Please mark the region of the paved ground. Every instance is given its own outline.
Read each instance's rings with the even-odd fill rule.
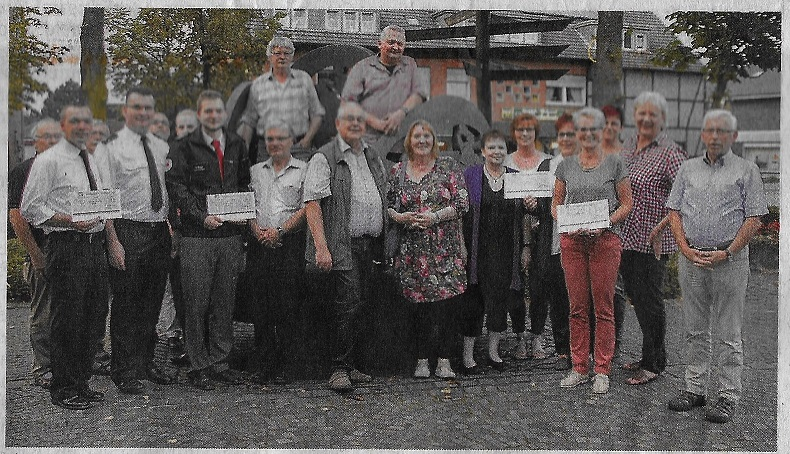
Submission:
[[[169,386],[149,386],[148,393],[141,396],[120,395],[106,376],[93,378],[92,386],[107,393],[106,403],[84,412],[71,412],[52,405],[46,392],[32,385],[28,374],[31,357],[28,344],[27,311],[23,306],[7,308],[6,430],[5,447],[133,448],[289,448],[484,449],[777,451],[777,340],[778,272],[752,272],[744,333],[746,357],[745,394],[732,423],[721,425],[705,422],[702,410],[679,414],[666,410],[667,401],[676,394],[682,374],[680,301],[667,300],[669,365],[664,376],[642,388],[624,385],[625,372],[613,371],[611,391],[602,397],[591,394],[589,387],[568,390],[557,387],[562,373],[553,371],[552,360],[512,363],[504,373],[491,371],[483,376],[454,381],[413,379],[407,371],[395,376],[380,376],[351,395],[341,396],[327,390],[323,381],[301,381],[285,386],[265,387],[253,384],[226,387],[210,392],[198,391],[184,384]],[[635,359],[639,345],[637,322],[631,310],[627,317],[623,361]],[[249,348],[250,326],[238,323],[236,348],[242,350]],[[160,344],[158,354],[163,357],[166,348]]]

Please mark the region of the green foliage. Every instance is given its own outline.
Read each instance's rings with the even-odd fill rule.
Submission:
[[[32,7],[11,7],[9,11],[9,79],[8,83],[9,97],[9,110],[31,109],[35,94],[48,91],[46,84],[35,79],[34,76],[43,73],[46,66],[61,62],[65,54],[69,49],[62,46],[51,46],[39,39],[31,33],[31,29],[47,26],[41,21],[41,16],[57,14],[61,14],[59,9],[51,7],[36,8]]]
[[[7,245],[8,264],[7,275],[7,301],[18,300],[25,300],[29,298],[30,289],[28,283],[24,280],[22,271],[26,253],[22,244],[18,239],[14,238],[8,240]]]
[[[50,92],[48,96],[44,101],[41,111],[42,117],[49,117],[57,120],[63,107],[66,105],[78,103],[84,103],[84,95],[78,83],[73,80],[68,80],[62,85]]]
[[[657,64],[682,70],[702,59],[706,59],[704,70],[707,76],[715,85],[712,101],[713,106],[720,106],[728,83],[749,77],[750,67],[756,66],[764,70],[776,69],[780,66],[781,48],[781,12],[714,12],[692,11],[671,13],[667,18],[671,21],[666,29],[674,35],[687,34],[691,41],[689,46],[683,45],[680,40],[675,39],[663,48],[657,50],[653,61]]]
[[[144,8],[134,17],[128,9],[107,9],[108,40],[108,53],[111,62],[110,75],[116,91],[122,94],[135,84],[147,85],[154,91],[158,110],[172,116],[181,108],[192,107],[200,91],[206,88],[215,89],[227,96],[238,83],[253,78],[262,72],[266,61],[266,45],[279,27],[278,17],[267,17],[267,10],[235,9],[200,9],[190,8],[168,9],[152,9]]]
[[[666,299],[676,299],[680,297],[681,293],[678,276],[678,263],[679,253],[674,253],[669,258],[666,269],[666,274],[664,279],[663,296]]]

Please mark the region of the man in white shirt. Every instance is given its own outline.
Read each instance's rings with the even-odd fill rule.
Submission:
[[[36,159],[31,169],[20,207],[23,217],[34,226],[42,227],[47,237],[44,251],[46,256],[45,272],[50,286],[52,319],[51,332],[51,355],[52,377],[50,391],[53,404],[72,410],[84,410],[103,400],[103,393],[89,389],[88,382],[91,376],[92,351],[91,339],[105,321],[108,309],[107,276],[104,224],[100,218],[76,221],[72,218],[73,204],[79,193],[103,187],[86,149],[86,143],[91,132],[92,114],[87,106],[68,105],[63,108],[60,123],[65,138]]]

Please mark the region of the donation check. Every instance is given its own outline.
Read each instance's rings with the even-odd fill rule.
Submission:
[[[211,194],[207,195],[207,208],[208,214],[217,216],[223,221],[238,221],[256,218],[254,192],[237,192],[235,193]]]
[[[82,191],[78,192],[72,207],[72,217],[73,221],[84,221],[97,218],[106,219],[114,219],[122,217],[120,197],[120,191],[117,189],[106,189],[91,191]]]
[[[504,197],[507,199],[515,199],[530,196],[538,198],[543,197],[552,197],[555,181],[555,177],[553,173],[548,172],[520,173],[506,173],[504,177]]]
[[[564,233],[573,232],[580,229],[601,229],[610,227],[609,208],[607,200],[604,199],[595,201],[571,204],[557,205],[557,221],[559,233]]]

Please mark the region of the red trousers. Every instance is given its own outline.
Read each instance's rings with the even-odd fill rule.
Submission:
[[[591,299],[594,308],[595,320],[594,372],[609,375],[614,351],[615,336],[614,313],[614,294],[622,248],[621,239],[609,230],[597,237],[585,237],[562,234],[560,238],[562,267],[564,271],[570,303],[570,333],[571,357],[574,370],[584,375],[589,372],[590,326],[589,318]]]

